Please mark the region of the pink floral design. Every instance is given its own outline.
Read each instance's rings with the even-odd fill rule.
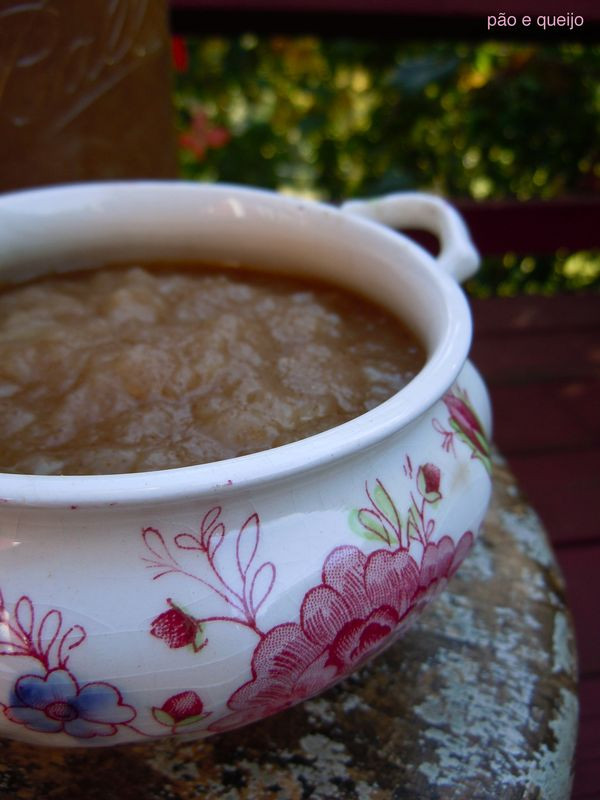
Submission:
[[[256,513],[246,519],[237,533],[235,543],[236,580],[224,576],[222,566],[219,561],[220,551],[225,538],[225,528],[221,520],[222,509],[218,506],[210,509],[203,517],[198,534],[186,533],[177,534],[173,540],[174,548],[168,545],[160,531],[150,527],[143,529],[142,534],[149,555],[144,558],[148,568],[156,570],[155,580],[167,574],[177,573],[203,584],[224,601],[229,613],[197,619],[186,613],[171,599],[166,600],[171,609],[153,619],[151,630],[153,635],[164,640],[171,649],[191,645],[196,653],[207,643],[203,638],[204,624],[215,621],[227,621],[248,627],[260,636],[264,634],[257,624],[257,615],[270,593],[275,582],[276,572],[274,564],[268,561],[256,564],[260,541],[260,520]],[[172,550],[195,553],[207,562],[211,573],[211,578],[207,579],[183,568]]]
[[[70,736],[85,739],[100,736],[113,736],[117,731],[117,726],[132,721],[136,715],[134,708],[124,703],[120,694],[114,686],[103,682],[93,682],[80,686],[74,676],[66,669],[56,668],[42,676],[31,674],[20,676],[14,686],[12,703],[3,709],[7,718],[32,730],[48,733],[65,733]]]
[[[367,556],[354,546],[344,546],[334,549],[323,564],[322,583],[306,594],[301,606],[299,623],[286,623],[272,628],[258,644],[254,652],[251,667],[252,679],[233,693],[228,702],[231,713],[209,727],[215,731],[226,731],[282,710],[327,688],[387,646],[405,629],[410,611],[423,605],[425,597],[438,592],[455,571],[473,541],[472,533],[466,532],[455,548],[451,537],[443,537],[438,543],[426,545],[422,566],[405,550],[376,550]]]
[[[491,473],[491,455],[490,446],[481,422],[470,402],[467,392],[458,387],[444,396],[443,401],[449,413],[449,420],[450,430],[446,429],[437,419],[433,419],[433,427],[444,436],[443,448],[449,450],[453,445],[453,440],[455,435],[472,450],[472,458],[480,459],[487,471]]]
[[[229,569],[227,580],[219,565],[218,555],[225,536],[220,506],[209,510],[201,521],[199,534],[183,533],[175,535],[171,546],[155,528],[146,528],[142,534],[150,555],[144,559],[158,577],[174,572],[200,582],[224,602],[227,610],[222,614],[195,619],[167,600],[171,608],[152,621],[151,633],[172,648],[193,644],[196,628],[216,621],[244,625],[259,637],[250,662],[251,678],[230,695],[227,705],[230,712],[207,727],[214,732],[230,730],[282,710],[331,686],[394,641],[433,596],[440,592],[460,564],[475,539],[470,531],[465,532],[456,544],[450,535],[436,536],[436,520],[431,511],[443,500],[443,473],[436,464],[428,462],[415,469],[408,455],[402,469],[414,486],[409,492],[410,506],[403,516],[386,487],[378,478],[371,487],[365,483],[366,505],[355,510],[349,519],[352,530],[379,546],[367,554],[354,545],[336,546],[324,559],[320,583],[307,591],[301,602],[297,620],[287,621],[264,631],[256,616],[275,583],[276,571],[272,562],[259,563],[260,521],[257,513],[248,518],[237,533],[235,544],[236,573]],[[154,709],[155,719],[176,729],[180,705],[195,709],[191,716],[200,718],[201,701],[187,692]],[[198,574],[183,568],[174,551],[196,552],[211,569]]]
[[[404,473],[411,481],[416,480],[417,492],[411,491],[409,495],[411,502],[406,515],[406,521],[403,525],[401,514],[389,493],[380,480],[376,480],[372,491],[366,483],[365,492],[370,504],[359,509],[351,516],[351,527],[358,533],[368,539],[379,540],[389,547],[397,546],[409,550],[411,540],[418,540],[425,546],[433,537],[435,530],[435,520],[428,517],[428,510],[443,498],[441,490],[442,477],[440,468],[431,462],[418,467],[416,478],[410,457],[406,456],[403,468]]]
[[[153,716],[158,723],[171,729],[171,733],[176,733],[193,725],[203,721],[206,717],[210,716],[210,712],[204,714],[204,707],[201,699],[195,691],[187,690],[172,696],[167,699],[160,708],[153,707],[152,712]]]
[[[32,599],[25,595],[19,598],[11,615],[0,591],[0,620],[2,633],[0,637],[0,656],[28,656],[36,660],[47,671],[51,670],[51,665],[54,660],[57,667],[66,668],[72,651],[86,640],[86,631],[79,625],[70,626],[64,633],[62,613],[57,608],[46,612],[38,623]]]
[[[418,490],[422,497],[431,503],[437,502],[442,497],[440,490],[441,471],[435,464],[427,463],[419,468],[417,480]]]
[[[203,634],[203,626],[196,619],[174,604],[169,597],[166,602],[172,607],[167,611],[162,613],[152,620],[150,632],[155,637],[164,640],[169,648],[174,649],[190,646],[194,652],[198,652],[208,643]]]
[[[450,536],[443,536],[438,542],[429,542],[424,550],[419,573],[419,585],[418,596],[419,600],[436,596],[444,589],[450,579],[455,574],[474,542],[474,537],[472,531],[466,531],[455,546]]]

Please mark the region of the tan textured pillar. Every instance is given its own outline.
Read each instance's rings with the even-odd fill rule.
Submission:
[[[174,133],[171,100],[170,53],[165,0],[0,0],[0,191],[29,186],[78,181],[126,178],[164,178],[176,175]]]

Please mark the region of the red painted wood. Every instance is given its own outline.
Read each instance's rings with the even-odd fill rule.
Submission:
[[[600,795],[600,675],[582,679],[579,686],[580,709],[580,726],[575,761],[575,776],[571,800],[597,800]]]
[[[600,736],[598,732],[600,726],[600,722],[595,721],[580,722],[579,742],[575,757],[574,783],[571,800],[597,800],[600,796]]]
[[[600,197],[574,197],[543,201],[518,202],[513,200],[477,202],[468,200],[457,200],[455,204],[465,218],[474,241],[481,252],[487,255],[503,254],[509,251],[538,254],[554,252],[559,249],[582,250],[600,247]]]
[[[524,376],[520,382],[496,384],[490,379],[486,369],[482,369],[491,393],[495,421],[495,440],[504,454],[509,457],[525,454],[553,453],[557,451],[589,449],[600,446],[600,380],[565,379],[561,380],[539,380],[528,384]]]
[[[600,196],[574,196],[542,201],[488,200],[479,202],[466,199],[454,199],[453,204],[464,218],[479,252],[487,256],[504,254],[511,251],[520,254],[544,254],[553,253],[562,248],[575,251],[600,248]],[[414,237],[428,249],[429,240],[420,235]]]
[[[525,495],[540,515],[553,544],[567,582],[569,602],[575,622],[582,679],[580,691],[581,715],[572,800],[600,800],[600,623],[600,513],[597,508],[600,489],[600,294],[570,296],[499,298],[471,301],[475,330],[473,357],[488,381],[494,407],[496,444],[506,457]]]
[[[494,385],[488,381],[492,403],[494,426],[494,439],[501,452],[510,460],[517,456],[552,454],[572,450],[588,449],[597,437],[589,429],[585,422],[576,412],[570,411],[562,396],[564,383],[523,383],[503,385]],[[484,378],[488,378],[486,366],[478,360],[473,359]]]
[[[561,398],[563,403],[570,408],[570,413],[578,418],[580,424],[585,425],[593,441],[597,443],[599,439],[600,425],[600,381],[573,380],[564,384],[561,390]]]
[[[581,674],[592,673],[600,673],[600,627],[599,623],[600,607],[600,581],[599,577],[600,555],[600,541],[597,537],[596,541],[588,545],[577,547],[559,548],[556,552],[559,563],[567,584],[567,596],[574,618]]]
[[[600,496],[600,447],[592,450],[578,452],[574,450],[554,453],[542,452],[536,455],[509,456],[509,463],[525,495],[540,516],[555,548],[568,548],[572,544],[583,542],[600,542],[600,515],[597,509],[597,501]],[[600,552],[595,567],[600,577]],[[600,626],[597,626],[599,643],[600,639]],[[600,597],[598,610],[600,614]]]
[[[486,374],[493,383],[527,383],[562,380],[600,378],[600,323],[598,329],[572,330],[566,334],[561,331],[545,331],[538,333],[505,330],[502,335],[486,336],[475,334],[472,350],[473,361],[486,365]]]
[[[542,331],[554,333],[593,327],[600,331],[600,293],[588,293],[549,296],[527,295],[504,298],[497,297],[483,299],[471,298],[470,303],[474,321],[476,342],[483,336],[496,333],[503,336],[507,331],[538,332]]]
[[[597,744],[600,749],[600,674],[581,678],[579,688],[579,692],[581,711],[580,715],[582,720],[590,722],[594,721],[598,723],[597,733],[598,735]]]
[[[557,547],[568,548],[571,543],[600,541],[600,516],[594,504],[600,489],[600,295],[589,295],[545,298],[527,297],[472,301],[475,321],[475,334],[472,357],[487,381],[492,398],[495,425],[494,440],[509,463],[526,495],[541,517],[552,541]]]

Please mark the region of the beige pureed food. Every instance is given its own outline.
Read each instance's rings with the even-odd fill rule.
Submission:
[[[52,276],[0,291],[0,471],[33,474],[103,474],[148,471],[210,462],[275,447],[334,427],[379,405],[411,380],[424,363],[424,351],[396,317],[362,298],[326,284],[250,271],[162,264],[101,269],[69,276]]]

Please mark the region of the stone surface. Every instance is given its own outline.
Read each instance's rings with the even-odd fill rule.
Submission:
[[[0,797],[59,800],[191,800],[195,798],[321,800],[418,800],[567,800],[570,793],[572,762],[577,728],[576,664],[571,619],[564,600],[564,585],[538,518],[523,500],[507,467],[495,458],[495,496],[481,538],[446,591],[403,639],[367,667],[324,695],[245,729],[199,742],[163,741],[150,745],[87,750],[34,749],[19,743],[0,741]]]

